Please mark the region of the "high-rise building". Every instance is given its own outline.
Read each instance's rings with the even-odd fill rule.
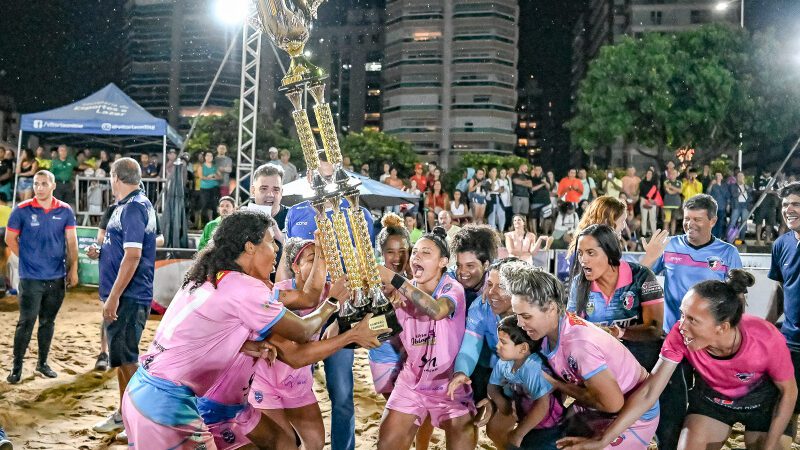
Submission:
[[[519,6],[517,0],[388,0],[386,10],[386,39],[383,72],[384,89],[383,122],[385,131],[410,142],[418,152],[447,167],[459,152],[512,153],[517,142],[515,133],[516,119]]]
[[[725,22],[738,26],[740,19],[740,11],[738,7],[731,7],[719,12],[716,7],[721,0],[587,0],[585,8],[574,29],[572,83],[574,90],[585,73],[587,64],[596,56],[603,45],[617,43],[624,36],[640,37],[645,32],[671,33],[694,29],[711,22]]]
[[[20,121],[20,115],[17,111],[16,105],[13,97],[5,95],[0,95],[0,144],[5,143],[10,145],[15,149],[19,135]]]
[[[132,98],[156,116],[166,118],[173,127],[187,128],[190,117],[196,115],[232,40],[241,40],[241,27],[226,27],[214,16],[212,0],[128,0],[126,4],[126,61],[123,69],[124,89]],[[220,113],[231,106],[239,96],[241,47],[237,44],[214,89],[205,110],[206,114]]]

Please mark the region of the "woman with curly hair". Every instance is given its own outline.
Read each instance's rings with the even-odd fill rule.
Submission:
[[[218,409],[218,419],[233,421],[237,432],[255,441],[271,443],[280,449],[294,445],[294,437],[284,432],[273,422],[246,405],[250,374],[240,387],[234,384],[256,359],[265,357],[268,347],[262,340],[269,334],[300,343],[306,343],[339,307],[347,294],[343,280],[338,280],[331,289],[331,297],[312,313],[302,318],[289,311],[279,302],[273,301],[268,279],[274,268],[277,249],[272,233],[273,219],[257,212],[237,211],[225,219],[216,230],[214,242],[199,253],[185,277],[183,287],[176,295],[161,322],[148,352],[140,358],[140,367],[129,383],[123,400],[122,413],[131,449],[179,448],[189,442],[195,445],[204,444],[209,448],[218,448],[198,409],[197,398],[218,391],[221,383],[234,388],[225,391],[240,401],[218,401],[235,406]],[[230,440],[232,430],[222,430],[221,443]],[[349,340],[343,334],[339,340]],[[239,357],[243,353],[251,357]]]

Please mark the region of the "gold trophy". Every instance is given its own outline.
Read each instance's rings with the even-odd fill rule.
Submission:
[[[392,329],[378,338],[384,341],[402,331],[392,305],[382,292],[382,284],[365,217],[359,203],[359,180],[347,174],[342,167],[343,159],[330,107],[325,98],[325,72],[311,63],[304,55],[304,48],[309,36],[312,20],[316,18],[317,8],[326,0],[256,0],[262,27],[277,46],[287,52],[291,58],[290,68],[282,79],[281,88],[293,106],[292,115],[307,167],[313,173],[311,184],[314,194],[308,199],[316,212],[316,222],[321,235],[323,251],[331,279],[335,280],[347,273],[347,285],[352,297],[340,308],[338,322],[341,329],[349,329],[370,313],[374,314],[369,323],[371,329]],[[313,109],[323,148],[318,148],[305,103],[309,92],[315,103]],[[321,157],[335,168],[332,174],[320,173]],[[330,219],[325,212],[328,202],[333,206],[334,213]],[[349,204],[345,213],[339,208],[343,197]]]

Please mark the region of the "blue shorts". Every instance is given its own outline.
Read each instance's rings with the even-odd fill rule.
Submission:
[[[111,367],[137,363],[139,355],[139,344],[150,310],[150,305],[144,305],[134,299],[121,298],[117,312],[117,321],[105,323],[109,349],[109,362]]]
[[[21,192],[21,191],[32,190],[33,188],[33,181],[32,177],[19,177],[17,183],[17,190]]]
[[[469,194],[469,198],[472,203],[483,205],[481,204],[486,204],[486,195],[482,194],[478,194],[473,192]]]

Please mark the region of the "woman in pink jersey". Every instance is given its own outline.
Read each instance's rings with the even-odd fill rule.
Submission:
[[[399,335],[407,356],[388,401],[379,432],[378,449],[407,449],[411,447],[418,428],[429,416],[433,426],[444,429],[448,449],[474,449],[477,442],[477,430],[472,420],[475,410],[470,389],[461,386],[452,399],[447,396],[447,387],[465,330],[466,303],[462,286],[445,272],[450,256],[444,228],[437,227],[417,241],[411,253],[410,263],[413,277],[410,281],[385,267],[380,267],[383,283],[397,289],[395,300],[397,317],[404,330]]]
[[[338,299],[329,299],[313,313],[301,318],[286,310],[281,303],[271,301],[272,292],[265,282],[274,268],[277,249],[272,235],[273,219],[260,213],[238,211],[227,217],[216,230],[214,243],[199,253],[186,276],[183,287],[176,295],[161,322],[148,352],[140,358],[141,366],[129,383],[123,402],[122,411],[130,448],[146,450],[157,449],[217,449],[215,443],[198,410],[196,398],[205,395],[215,387],[236,362],[242,352],[255,357],[263,356],[264,345],[254,340],[269,334],[302,343],[307,342],[339,307]],[[260,442],[270,442],[278,448],[292,448],[295,439],[272,422],[252,413],[243,426]]]
[[[565,312],[566,304],[561,283],[552,275],[525,263],[505,265],[501,270],[501,282],[512,296],[512,308],[518,319],[519,324],[533,340],[542,340],[543,362],[548,365],[554,377],[544,371],[543,376],[554,388],[575,399],[566,424],[567,433],[590,436],[594,433],[601,432],[610,424],[625,402],[625,395],[633,390],[647,378],[647,372],[637,361],[631,352],[618,340],[600,328],[572,314]],[[637,417],[636,421],[616,434],[611,446],[619,450],[646,449],[657,428],[659,412],[657,402]]]
[[[249,396],[249,403],[265,415],[273,420],[285,431],[290,434],[298,433],[304,449],[311,450],[323,448],[325,441],[325,431],[321,412],[313,390],[313,377],[310,365],[295,368],[279,360],[273,363],[271,367],[263,359],[256,362],[256,368]],[[282,297],[287,300],[292,292],[321,292],[312,304],[303,303],[304,296],[299,296],[293,301],[283,301],[284,306],[292,310],[299,316],[304,316],[314,311],[319,304],[326,300],[324,259],[313,241],[296,238],[289,238],[284,247],[288,269],[292,278],[275,283],[273,290],[276,300]],[[267,340],[279,348],[282,354],[287,348],[285,339],[274,337]]]
[[[689,393],[688,413],[681,432],[679,449],[710,449],[723,447],[734,423],[739,422],[745,426],[745,444],[747,448],[772,449],[791,449],[793,435],[790,423],[797,395],[797,389],[791,357],[782,335],[773,325],[762,319],[744,314],[746,288],[754,284],[754,276],[742,270],[733,269],[726,282],[711,280],[698,283],[684,296],[681,306],[681,319],[670,331],[662,348],[660,358],[651,375],[626,401],[618,417],[602,435],[590,440],[569,437],[560,441],[561,448],[598,449],[607,446],[618,432],[632,422],[659,397],[680,362],[685,358],[695,371],[695,386]]]

